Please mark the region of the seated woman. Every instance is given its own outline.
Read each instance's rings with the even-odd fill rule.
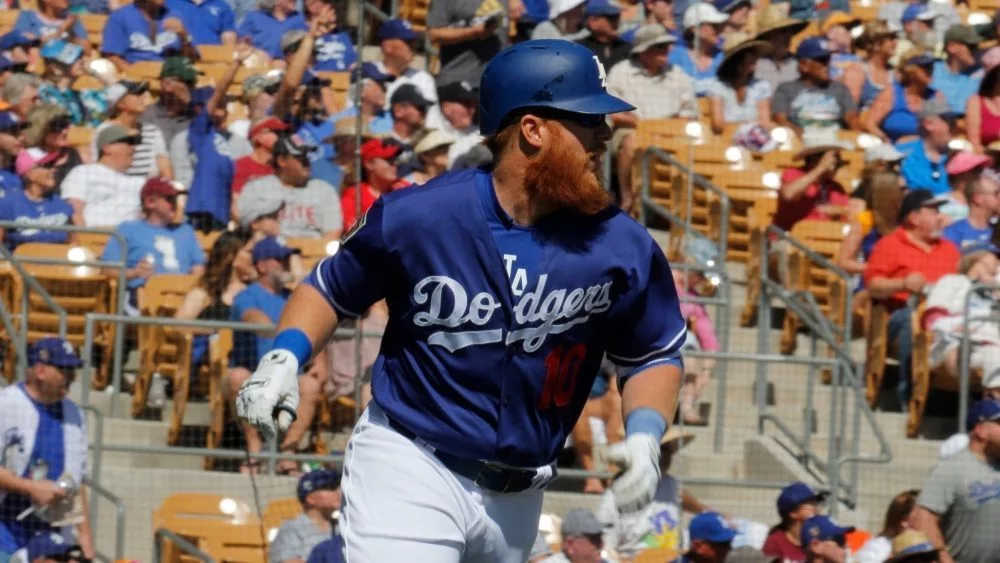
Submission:
[[[896,495],[892,500],[887,508],[882,529],[878,535],[868,540],[855,555],[854,559],[855,563],[883,563],[892,553],[892,540],[901,533],[909,528],[908,519],[915,505],[920,492],[919,490],[907,490]]]
[[[78,45],[62,40],[46,43],[40,51],[45,63],[43,76],[44,82],[39,88],[38,95],[43,102],[59,105],[69,114],[72,124],[83,126],[97,126],[107,110],[107,102],[103,89],[74,89],[73,85],[76,79],[85,74],[84,66],[83,49]]]
[[[1000,140],[1000,79],[1000,46],[989,49],[982,57],[980,61],[985,72],[979,87],[978,94],[969,98],[965,114],[967,137],[976,152],[983,153],[990,144]]]
[[[867,60],[862,60],[847,67],[841,80],[851,93],[861,109],[870,107],[877,95],[887,89],[892,89],[896,83],[895,73],[889,61],[896,51],[897,37],[883,22],[869,22],[864,25],[861,36],[857,39],[856,46],[867,54]]]
[[[30,109],[27,116],[28,125],[23,134],[23,138],[25,149],[18,156],[17,162],[28,158],[38,160],[50,154],[56,154],[54,164],[55,178],[57,185],[61,186],[66,176],[72,168],[84,162],[78,150],[69,144],[68,135],[68,130],[71,124],[70,118],[65,109],[55,104],[39,104]]]
[[[717,134],[722,132],[726,124],[735,123],[757,123],[766,130],[770,130],[770,98],[773,92],[769,83],[755,78],[757,59],[771,48],[765,41],[749,40],[745,34],[736,33],[727,37],[723,57],[716,72],[717,80],[710,82],[708,96],[711,101],[711,122],[713,131]]]
[[[919,115],[925,103],[930,99],[937,98],[944,102],[943,95],[931,87],[934,57],[925,51],[916,48],[910,50],[901,58],[899,68],[900,80],[890,88],[883,89],[874,99],[863,126],[866,131],[881,138],[885,142],[894,143],[904,138],[918,135]]]
[[[62,40],[70,42],[79,46],[85,54],[89,54],[91,50],[91,43],[84,25],[75,14],[69,14],[69,3],[64,0],[38,0],[38,10],[25,9],[21,10],[14,24],[14,30],[33,36],[43,45],[49,41]]]

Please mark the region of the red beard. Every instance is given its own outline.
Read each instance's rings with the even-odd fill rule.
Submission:
[[[602,187],[602,178],[599,172],[592,169],[591,153],[575,150],[570,142],[553,142],[541,148],[537,154],[529,161],[525,173],[524,184],[528,193],[561,209],[568,209],[584,215],[593,215],[602,210],[612,203],[611,195]]]

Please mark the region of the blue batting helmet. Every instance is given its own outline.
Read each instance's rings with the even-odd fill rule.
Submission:
[[[527,41],[511,46],[497,54],[486,66],[480,82],[480,132],[487,136],[496,133],[505,118],[514,110],[536,107],[546,107],[580,114],[601,115],[634,110],[634,106],[606,92],[606,72],[598,57],[588,48],[566,40],[545,39]]]

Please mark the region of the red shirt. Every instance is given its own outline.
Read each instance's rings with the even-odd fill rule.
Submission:
[[[784,531],[779,529],[768,536],[762,548],[762,552],[768,557],[779,558],[783,561],[802,562],[806,561],[806,556],[800,546],[793,544]]]
[[[343,220],[344,232],[346,232],[353,226],[359,215],[356,214],[356,193],[357,185],[353,185],[344,189],[341,195],[341,207]],[[361,214],[363,214],[372,206],[379,196],[367,183],[361,183],[362,190],[361,195]]]
[[[874,278],[902,279],[911,273],[921,273],[928,283],[933,283],[945,275],[956,272],[961,255],[957,247],[949,241],[943,238],[931,244],[930,252],[916,245],[903,228],[897,228],[876,243],[868,259],[863,275],[865,286],[870,287]],[[909,294],[906,290],[895,293],[888,301],[890,307],[897,308],[905,304]]]
[[[273,174],[275,173],[271,166],[257,162],[248,155],[239,159],[234,162],[234,174],[232,184],[232,191],[234,195],[239,195],[246,183],[256,178]]]
[[[838,183],[832,180],[821,184],[814,183],[810,185],[794,200],[786,200],[779,197],[777,210],[773,219],[773,225],[786,231],[790,231],[795,224],[806,219],[824,220],[831,219],[826,214],[818,210],[816,206],[825,205],[847,206],[849,198],[843,187]],[[801,169],[785,169],[781,176],[781,182],[783,186],[795,181],[807,173]]]

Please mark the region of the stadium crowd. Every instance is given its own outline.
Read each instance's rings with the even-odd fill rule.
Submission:
[[[845,0],[757,4],[749,0],[640,0],[431,0],[425,34],[438,49],[435,75],[414,65],[425,35],[400,18],[378,23],[371,38],[381,55],[363,61],[347,11],[325,0],[133,0],[39,0],[30,7],[6,0],[7,8],[21,10],[12,28],[0,39],[0,220],[17,224],[0,230],[0,241],[11,252],[28,243],[72,243],[74,234],[45,227],[67,225],[113,229],[123,237],[125,249],[112,237],[98,259],[125,262],[129,314],[140,315],[140,288],[161,273],[194,275],[175,318],[275,324],[291,290],[310,268],[295,241],[341,239],[381,194],[425,183],[447,171],[491,164],[477,125],[478,83],[485,64],[509,41],[555,38],[577,41],[592,50],[610,91],[638,109],[611,116],[611,186],[623,210],[636,213],[640,121],[707,114],[712,132],[736,131],[730,142],[756,152],[773,150],[772,131],[780,128],[802,140],[796,166],[781,171],[774,225],[789,232],[802,220],[842,221],[851,224],[835,262],[856,278],[855,303],[881,302],[889,308],[888,335],[900,365],[897,394],[903,410],[909,401],[915,295],[927,296],[918,325],[932,334],[931,364],[956,377],[966,295],[978,309],[989,311],[996,296],[975,294],[973,284],[999,281],[1000,146],[1000,15],[981,25],[967,25],[950,2],[895,1],[881,4],[876,21],[860,22]],[[602,479],[586,479],[583,492],[603,495],[597,513],[574,509],[561,520],[562,552],[553,554],[540,535],[532,561],[590,562],[612,554],[625,562],[652,548],[666,548],[685,561],[997,562],[1000,503],[1000,341],[994,324],[974,323],[971,366],[981,373],[985,397],[970,409],[966,435],[957,436],[921,490],[900,492],[887,509],[884,528],[873,536],[841,526],[820,512],[825,494],[799,482],[780,491],[774,528],[717,512],[699,501],[669,474],[672,458],[692,437],[673,428],[661,445],[663,478],[655,502],[640,514],[618,514]],[[84,561],[94,556],[86,518],[64,529],[43,509],[21,520],[22,509],[60,504],[76,495],[59,486],[67,474],[78,484],[87,467],[80,467],[80,413],[64,392],[81,360],[67,342],[48,339],[33,344],[28,379],[0,394],[38,416],[23,422],[0,408],[4,467],[0,472],[0,563],[18,553],[28,561]],[[278,471],[300,477],[297,494],[304,515],[283,525],[268,554],[271,561],[340,561],[335,522],[339,474],[283,462]],[[279,449],[296,452],[325,402],[355,394],[354,341],[335,339],[304,371],[298,417]],[[597,470],[596,448],[624,436],[614,370],[600,374],[572,439],[577,464]],[[224,395],[231,398],[271,344],[269,334],[236,333]],[[688,361],[679,415],[686,425],[702,425],[698,397],[712,376],[714,361]],[[719,351],[715,327],[703,305],[684,303],[692,350]],[[846,152],[862,150],[841,139],[849,129],[878,139],[864,150],[864,169],[850,186],[842,183]],[[685,241],[683,256],[694,267],[716,263],[724,253],[703,238]],[[203,74],[200,48],[230,46],[232,55],[211,78]],[[680,294],[695,298],[708,278],[696,270],[674,272]],[[108,15],[96,41],[79,20],[82,13]],[[366,330],[384,329],[386,310],[378,305],[358,324]],[[131,70],[143,62],[162,62],[154,81],[134,79]],[[365,339],[361,368],[370,375],[379,340]],[[155,376],[148,400],[161,403],[171,383]],[[349,75],[347,98],[337,97],[330,72]],[[205,361],[209,335],[198,335],[193,365]],[[249,427],[243,431],[250,452],[261,452],[261,438]],[[767,257],[777,279],[788,274],[778,255]],[[72,439],[53,430],[70,423],[79,429]],[[248,461],[240,470],[253,474],[260,468]],[[681,513],[696,514],[682,530]],[[69,134],[88,130],[84,143]],[[955,137],[969,141],[956,151]]]

